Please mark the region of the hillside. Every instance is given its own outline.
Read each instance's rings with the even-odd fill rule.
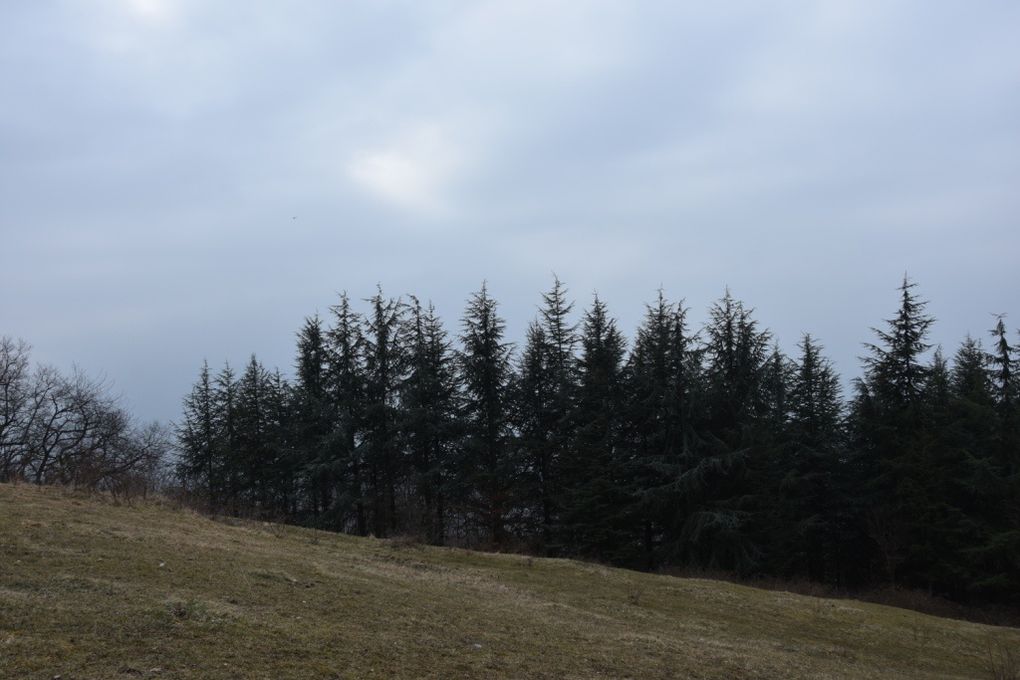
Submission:
[[[127,506],[53,489],[0,485],[0,678],[239,678],[498,677],[767,678],[886,677],[993,678],[990,657],[1020,646],[1020,631],[938,618],[884,606],[758,590],[726,583],[643,574],[570,561],[487,554],[352,537],[264,523],[220,522],[151,502]]]

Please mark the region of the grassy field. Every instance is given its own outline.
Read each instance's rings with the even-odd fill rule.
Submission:
[[[0,678],[360,678],[364,677],[675,678],[992,678],[1007,650],[1020,649],[1020,630],[941,619],[891,607],[760,590],[722,582],[651,575],[563,560],[488,554],[353,537],[255,522],[220,522],[151,502],[127,506],[52,489],[0,485]]]

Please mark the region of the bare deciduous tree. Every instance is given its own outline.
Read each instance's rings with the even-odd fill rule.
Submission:
[[[30,346],[5,336],[0,338],[0,481],[29,481],[39,484],[57,483],[127,493],[149,491],[163,472],[162,467],[170,448],[170,436],[159,424],[137,426],[126,411],[121,408],[105,383],[91,378],[76,367],[68,378],[52,367],[40,366],[32,373],[29,360]]]

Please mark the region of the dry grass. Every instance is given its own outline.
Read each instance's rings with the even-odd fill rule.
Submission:
[[[999,626],[1020,627],[1020,611],[1011,606],[986,602],[968,605],[931,594],[925,591],[887,586],[853,590],[845,590],[825,584],[799,578],[763,577],[742,578],[730,572],[664,568],[659,573],[685,578],[696,578],[726,581],[761,589],[790,592],[819,598],[836,599],[850,599],[912,610],[937,617],[955,619]]]
[[[724,582],[643,574],[576,562],[433,548],[405,540],[379,541],[254,522],[217,522],[153,502],[120,507],[102,498],[82,498],[56,489],[0,486],[0,678],[360,678],[364,677],[677,678],[991,678],[989,650],[1020,649],[1020,631],[938,618],[886,606],[760,590]]]
[[[995,680],[1020,680],[1020,652],[999,641],[988,648],[988,665],[989,677]]]

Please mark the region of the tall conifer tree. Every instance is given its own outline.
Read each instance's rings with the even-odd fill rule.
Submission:
[[[448,488],[455,473],[453,458],[458,441],[458,382],[454,356],[446,334],[432,304],[424,309],[418,300],[412,297],[412,305],[403,330],[408,370],[401,387],[402,428],[406,437],[413,471],[412,482],[421,510],[420,529],[429,541],[436,544],[442,544],[446,541],[448,518]]]
[[[253,353],[237,384],[237,445],[235,449],[235,460],[239,469],[245,504],[259,508],[264,512],[270,507],[270,484],[275,461],[269,435],[269,374]]]
[[[223,462],[220,456],[222,449],[219,442],[214,387],[208,364],[204,361],[197,381],[184,401],[183,410],[183,421],[178,428],[177,434],[181,453],[178,465],[178,475],[195,484],[205,497],[210,511],[214,510],[222,499],[223,485]]]
[[[294,446],[303,462],[303,477],[309,513],[315,518],[327,510],[333,495],[334,476],[333,469],[333,447],[332,437],[336,414],[329,396],[329,359],[326,342],[326,334],[319,317],[316,315],[307,319],[298,334],[296,366],[296,382],[294,388],[294,421],[291,426]]]
[[[214,380],[214,398],[219,456],[224,469],[222,506],[227,507],[235,514],[240,510],[241,502],[240,495],[242,491],[241,466],[239,456],[237,379],[230,364],[226,362]]]
[[[608,312],[606,305],[596,295],[590,308],[585,314],[580,338],[581,354],[578,363],[578,382],[570,426],[571,438],[561,465],[563,497],[558,541],[563,549],[578,554],[618,562],[633,558],[634,519],[629,513],[633,502],[623,437],[624,369],[626,341]]]
[[[789,395],[789,419],[779,460],[779,480],[768,521],[771,525],[773,538],[768,545],[774,570],[787,576],[806,576],[818,581],[839,582],[841,491],[839,484],[839,453],[843,444],[841,387],[832,364],[822,353],[822,346],[806,333],[799,344],[800,353],[792,378]]]
[[[338,304],[331,307],[333,323],[327,335],[328,369],[328,384],[327,391],[335,418],[330,439],[331,461],[330,473],[334,481],[333,498],[325,500],[327,526],[343,530],[351,521],[353,531],[358,535],[366,535],[369,530],[368,510],[366,503],[364,450],[365,394],[365,374],[362,356],[363,339],[360,316],[352,310],[348,294],[342,293]]]
[[[404,475],[405,461],[400,448],[398,425],[398,390],[404,370],[404,359],[399,332],[402,306],[399,300],[384,298],[381,289],[368,301],[371,310],[365,321],[364,350],[365,400],[364,428],[365,440],[365,462],[367,466],[371,501],[373,533],[377,536],[387,536],[397,531],[399,522],[397,507],[398,484]]]
[[[775,441],[771,428],[784,420],[787,366],[781,354],[769,363],[771,334],[760,327],[752,312],[727,289],[723,297],[710,308],[701,351],[704,358],[704,418],[701,427],[705,444],[697,458],[697,465],[685,475],[688,488],[696,489],[700,497],[699,506],[686,521],[684,534],[692,548],[689,560],[716,568],[727,568],[746,573],[755,568],[761,556],[762,531],[757,516],[768,501],[769,480],[775,457]]]
[[[464,436],[458,468],[457,492],[464,511],[494,545],[504,545],[509,538],[508,529],[517,501],[520,469],[514,455],[508,398],[512,377],[511,364],[512,346],[504,340],[505,323],[498,314],[496,301],[490,297],[484,282],[482,288],[470,298],[462,320],[461,349],[458,355],[463,396],[461,415]]]
[[[900,305],[896,316],[887,320],[885,329],[873,329],[880,342],[866,344],[870,354],[864,358],[865,374],[858,382],[858,396],[854,415],[861,461],[859,483],[870,488],[863,516],[886,578],[893,582],[905,580],[920,585],[915,579],[924,551],[919,512],[920,506],[927,503],[925,479],[926,464],[923,432],[927,421],[925,393],[930,367],[923,360],[923,356],[930,347],[926,340],[934,319],[925,312],[926,303],[914,293],[915,284],[905,277],[900,288]]]

